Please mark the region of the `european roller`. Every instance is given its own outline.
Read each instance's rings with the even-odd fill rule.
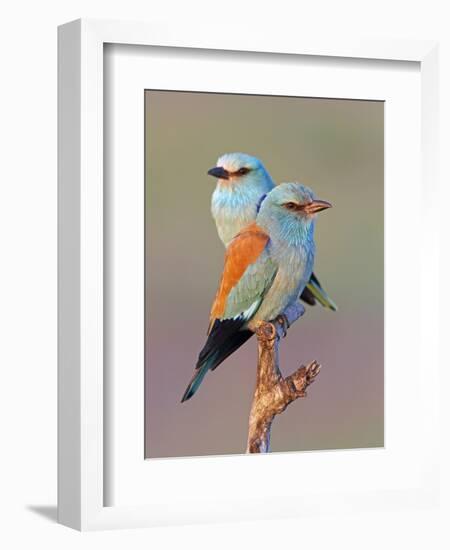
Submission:
[[[276,185],[261,161],[257,158],[243,153],[228,153],[219,158],[216,166],[208,171],[209,175],[217,178],[217,185],[212,195],[211,210],[217,229],[220,238],[227,248],[234,236],[256,218],[257,211],[265,197]],[[306,303],[314,306],[317,300],[321,305],[332,310],[337,311],[337,306],[324,290],[313,272],[300,297]]]
[[[223,272],[211,311],[207,340],[199,355],[193,377],[182,398],[184,402],[195,393],[207,372],[215,369],[218,365],[251,337],[261,322],[275,319],[302,293],[312,274],[315,253],[314,234],[315,218],[317,213],[330,207],[330,203],[317,199],[310,189],[298,183],[283,183],[273,188],[262,203],[254,221],[241,230],[231,241],[227,247]]]

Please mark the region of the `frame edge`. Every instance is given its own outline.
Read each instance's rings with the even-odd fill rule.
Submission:
[[[81,21],[77,20],[58,27],[58,60],[57,64],[58,80],[58,279],[58,523],[80,530],[81,526],[81,393],[80,367],[81,353],[80,312],[80,192],[81,170]]]

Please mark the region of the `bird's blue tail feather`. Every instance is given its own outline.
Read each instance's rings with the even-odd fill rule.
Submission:
[[[209,362],[206,363],[196,370],[187,388],[182,397],[181,402],[183,402],[191,398],[197,390],[209,369]]]

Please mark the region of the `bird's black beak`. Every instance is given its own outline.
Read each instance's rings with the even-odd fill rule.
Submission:
[[[207,173],[207,174],[217,178],[219,179],[228,180],[229,178],[229,172],[222,167],[218,166],[217,167],[211,168]]]
[[[310,214],[314,214],[326,209],[331,208],[332,206],[329,202],[321,200],[315,200],[310,203],[306,205],[305,204],[304,211],[305,213]]]

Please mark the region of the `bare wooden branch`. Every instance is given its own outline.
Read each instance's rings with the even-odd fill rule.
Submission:
[[[247,447],[247,453],[269,453],[271,425],[275,416],[283,412],[290,403],[301,397],[306,397],[306,388],[313,383],[321,368],[319,364],[315,361],[301,367],[284,379],[279,368],[279,344],[280,338],[285,336],[288,328],[294,322],[304,313],[304,307],[297,303],[285,310],[283,314],[271,323],[265,322],[260,324],[256,331],[258,343],[258,362],[256,386],[249,421],[249,427]]]

